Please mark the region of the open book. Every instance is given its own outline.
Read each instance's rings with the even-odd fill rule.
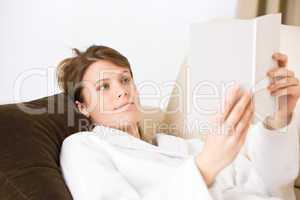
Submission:
[[[223,101],[224,94],[227,88],[234,83],[238,83],[243,87],[253,91],[255,104],[255,121],[261,121],[267,116],[273,113],[276,109],[275,98],[271,96],[267,90],[269,82],[266,72],[277,64],[272,60],[272,53],[280,51],[280,36],[281,14],[272,14],[249,20],[229,19],[212,20],[207,22],[195,23],[191,25],[190,34],[190,42],[189,75],[190,101],[189,105],[193,105],[189,109],[188,117],[193,118],[188,121],[196,120],[204,125],[220,109]]]

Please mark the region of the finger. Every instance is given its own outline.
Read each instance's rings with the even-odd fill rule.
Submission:
[[[271,68],[267,73],[267,76],[271,77],[269,78],[284,77],[294,77],[295,75],[296,74],[292,71],[287,69],[288,68],[282,68],[275,67]]]
[[[300,89],[299,85],[297,86],[293,86],[280,89],[275,92],[271,93],[272,96],[278,97],[287,95],[298,96],[300,95]]]
[[[272,56],[273,59],[277,62],[279,67],[285,67],[287,65],[288,59],[287,55],[277,52],[278,53],[274,53]]]
[[[252,95],[250,91],[245,91],[239,101],[235,104],[226,121],[226,125],[227,125],[229,129],[234,129],[237,123],[240,119],[246,108],[250,100]]]
[[[222,122],[226,120],[230,112],[235,104],[240,98],[242,94],[242,93],[241,89],[239,85],[234,85],[236,86],[231,87],[226,95],[224,110],[222,116]]]
[[[244,129],[250,124],[251,124],[251,120],[253,115],[253,103],[254,102],[250,101],[244,113],[243,114],[243,115],[240,120],[236,126],[235,131],[237,137],[240,138],[242,133],[243,133]]]
[[[238,143],[238,148],[241,148],[245,143],[249,130],[249,129],[251,125],[251,123],[249,123],[244,129],[240,135],[240,137]],[[253,117],[253,114],[252,115]]]
[[[277,91],[279,89],[284,88],[290,86],[295,86],[299,84],[299,80],[297,78],[291,77],[287,77],[289,78],[284,78],[279,80],[268,86],[268,89],[271,93]]]

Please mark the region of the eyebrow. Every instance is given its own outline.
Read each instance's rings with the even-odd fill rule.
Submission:
[[[102,81],[106,81],[110,79],[108,78],[103,78],[105,79],[100,79],[95,82],[95,84],[97,84]],[[125,70],[120,73],[120,74],[129,73],[131,73],[127,70]]]

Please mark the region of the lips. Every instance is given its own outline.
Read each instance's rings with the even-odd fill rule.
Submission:
[[[116,110],[120,109],[128,105],[133,104],[135,103],[132,102],[129,102],[122,104],[119,106],[113,109]]]

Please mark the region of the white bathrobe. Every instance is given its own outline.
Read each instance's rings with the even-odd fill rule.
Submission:
[[[208,189],[195,163],[195,155],[201,151],[203,144],[199,139],[184,139],[177,137],[158,133],[156,137],[158,145],[152,145],[119,130],[97,125],[92,132],[80,132],[72,135],[64,140],[61,152],[60,162],[64,178],[75,200],[208,200],[213,199],[217,200],[266,199],[284,199],[291,200],[295,199],[293,187],[293,183],[298,173],[298,137],[294,119],[288,126],[282,129],[274,131],[265,129],[261,123],[251,128],[244,149],[237,157],[234,162],[222,171],[217,177],[213,185]]]

